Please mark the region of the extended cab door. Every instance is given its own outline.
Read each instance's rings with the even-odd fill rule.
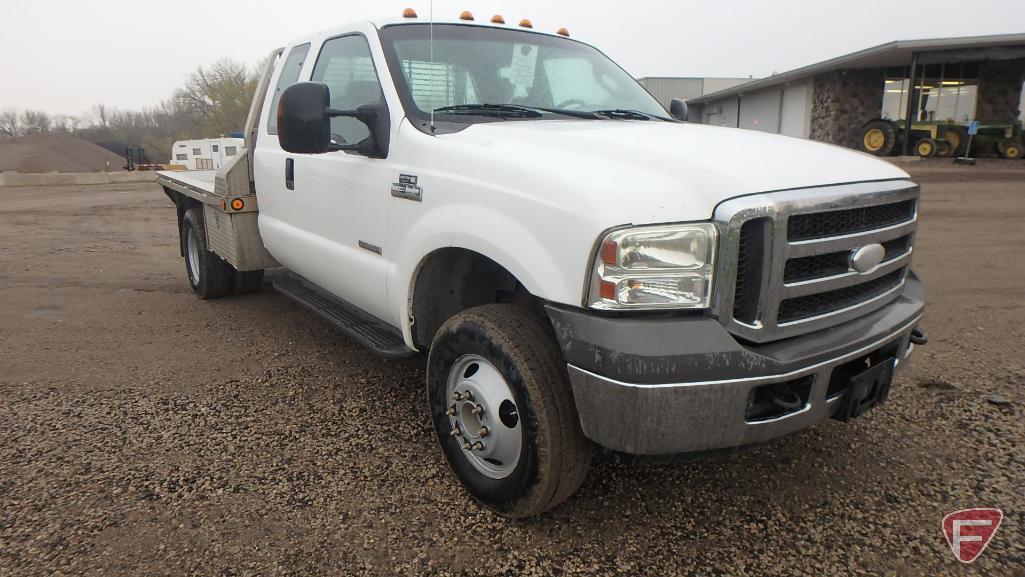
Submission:
[[[259,142],[254,171],[260,202],[260,225],[266,247],[283,265],[354,305],[382,319],[389,318],[385,281],[386,262],[383,254],[386,235],[386,203],[390,196],[388,159],[369,158],[355,153],[340,151],[316,155],[285,153],[273,135]],[[367,39],[361,34],[349,34],[325,40],[318,54],[303,55],[304,68],[312,81],[325,83],[330,91],[332,108],[350,110],[365,104],[384,104],[383,94]],[[369,128],[354,118],[338,117],[331,120],[332,138],[336,144],[355,144],[369,136]],[[286,58],[268,116],[268,130],[276,113],[279,93],[296,80],[285,76],[295,47]]]

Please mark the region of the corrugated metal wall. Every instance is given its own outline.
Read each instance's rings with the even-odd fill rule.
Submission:
[[[664,106],[668,108],[673,98],[689,99],[698,97],[703,94],[703,86],[704,80],[700,78],[643,78],[638,81]]]

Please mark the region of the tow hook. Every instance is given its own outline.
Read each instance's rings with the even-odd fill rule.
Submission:
[[[920,328],[916,327],[912,331],[910,337],[910,343],[911,343],[917,346],[924,345],[928,342],[928,338]]]

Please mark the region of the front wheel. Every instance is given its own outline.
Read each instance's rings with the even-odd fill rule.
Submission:
[[[591,459],[591,447],[581,431],[568,380],[567,371],[554,338],[531,312],[516,305],[496,304],[473,308],[456,315],[443,325],[435,337],[429,354],[427,379],[431,417],[444,457],[460,482],[475,499],[496,512],[511,519],[534,516],[552,508],[569,498],[583,482]]]

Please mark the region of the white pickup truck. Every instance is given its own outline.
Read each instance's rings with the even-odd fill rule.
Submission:
[[[495,19],[482,25],[465,13],[458,20],[427,23],[408,10],[401,19],[350,24],[303,38],[273,53],[252,105],[246,132],[246,152],[218,172],[161,172],[158,180],[176,206],[188,279],[203,299],[261,289],[264,269],[278,267],[273,285],[384,358],[426,354],[429,412],[443,453],[459,481],[480,502],[509,518],[539,514],[568,498],[582,483],[593,454],[639,460],[769,441],[832,417],[846,422],[886,399],[894,371],[925,338],[917,326],[923,314],[923,287],[910,268],[920,190],[901,169],[865,154],[799,139],[684,122],[687,107],[677,100],[668,112],[627,73],[588,43]]]

